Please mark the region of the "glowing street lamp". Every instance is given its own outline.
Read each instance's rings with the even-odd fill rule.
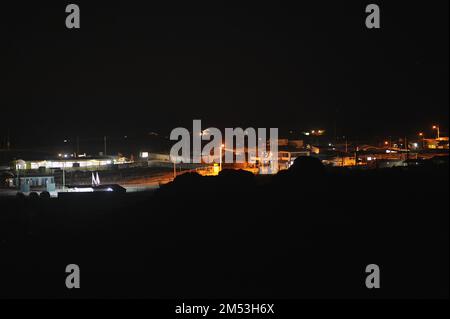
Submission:
[[[440,137],[440,129],[439,125],[433,125],[432,129],[437,131],[437,139],[441,138]]]
[[[220,148],[219,163],[219,171],[222,171],[222,150],[224,149],[225,145],[223,144],[221,144]]]
[[[418,134],[422,141],[422,148],[424,148],[424,134],[425,133],[421,132]]]

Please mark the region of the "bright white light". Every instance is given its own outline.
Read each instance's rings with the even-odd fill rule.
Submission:
[[[89,188],[78,188],[76,186],[73,190],[69,189],[69,192],[94,192],[93,188],[87,187]]]
[[[114,190],[111,188],[107,188],[106,191],[111,192]]]
[[[67,158],[69,156],[66,154],[64,154],[64,157]]]
[[[149,154],[148,152],[141,152],[141,158],[148,158]]]
[[[370,161],[372,160],[372,157],[367,157],[367,160]]]

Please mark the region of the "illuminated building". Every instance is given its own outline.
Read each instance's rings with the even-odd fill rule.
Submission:
[[[124,157],[103,157],[101,158],[72,158],[64,159],[60,158],[56,159],[40,160],[18,160],[14,161],[14,168],[17,170],[35,170],[43,168],[48,169],[57,169],[80,168],[80,169],[87,168],[95,168],[113,165],[129,163]]]

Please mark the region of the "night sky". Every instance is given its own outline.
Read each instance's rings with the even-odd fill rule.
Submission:
[[[72,2],[60,1],[58,5],[45,1],[1,6],[1,126],[0,137],[10,127],[13,142],[45,140],[51,141],[73,136],[131,135],[154,131],[166,134],[178,126],[191,127],[193,119],[201,119],[205,127],[278,127],[282,130],[322,128],[333,130],[335,122],[338,134],[361,137],[375,135],[415,134],[439,122],[445,131],[448,126],[448,90],[449,80],[448,47],[449,1],[310,1],[309,5],[301,1],[236,4],[225,1],[194,2],[144,1],[123,1],[119,4],[108,1],[72,1],[81,7],[81,30],[70,30],[65,27],[65,6]],[[370,30],[365,27],[365,5],[376,2],[381,8],[381,30]]]

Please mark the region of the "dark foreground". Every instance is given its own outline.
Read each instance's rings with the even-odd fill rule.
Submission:
[[[295,165],[293,169],[273,177],[255,177],[244,172],[226,171],[219,177],[202,177],[195,175],[184,175],[155,194],[132,194],[58,199],[5,199],[0,201],[0,297],[134,297],[157,298],[414,298],[444,298],[449,296],[449,235],[448,164],[430,164],[423,167],[366,171],[327,171],[317,163],[306,161]],[[381,272],[381,290],[368,290],[365,285],[365,266],[373,263],[379,265]],[[67,264],[78,264],[81,270],[81,290],[68,290],[65,285]]]

